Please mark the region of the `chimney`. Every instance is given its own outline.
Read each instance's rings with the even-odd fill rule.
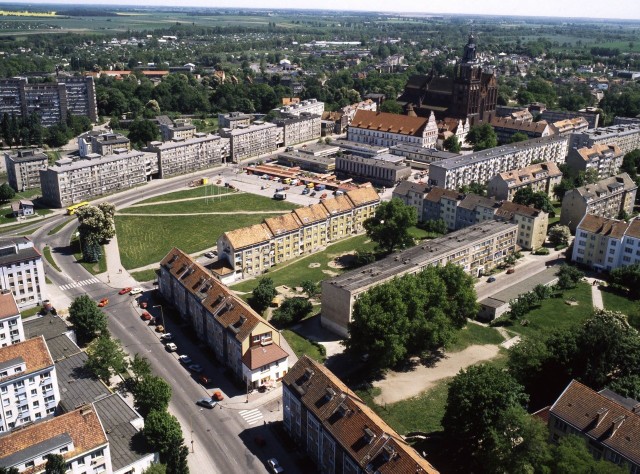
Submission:
[[[640,414],[640,403],[638,403],[633,406],[631,411],[635,414]]]

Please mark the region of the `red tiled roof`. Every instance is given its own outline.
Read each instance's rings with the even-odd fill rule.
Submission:
[[[14,316],[19,316],[20,312],[15,301],[15,298],[10,290],[6,292],[0,293],[0,320],[2,320]]]
[[[274,362],[287,358],[289,354],[276,344],[270,344],[265,346],[260,345],[252,347],[243,355],[242,360],[245,366],[247,366],[250,370],[254,370]]]
[[[23,377],[28,374],[49,367],[53,367],[54,363],[48,349],[47,345],[43,336],[39,336],[28,340],[0,348],[0,363],[10,361],[15,359],[22,358],[26,365],[26,370],[16,374],[12,374],[0,379],[0,381],[4,382],[11,379],[19,377]]]
[[[427,119],[418,117],[413,117],[391,113],[377,112],[359,109],[356,113],[351,123],[350,127],[366,129],[412,136],[421,136],[424,129],[427,124]]]

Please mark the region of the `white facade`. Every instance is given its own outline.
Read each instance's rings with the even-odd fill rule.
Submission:
[[[324,111],[324,103],[319,101],[316,99],[308,99],[295,104],[287,105],[275,110],[282,114],[282,115],[297,116],[301,115],[303,113],[307,113],[321,116]]]
[[[8,290],[0,294],[0,347],[3,347],[20,342],[25,340],[24,330],[21,316],[16,304],[13,294]]]
[[[370,127],[368,122],[366,126],[359,126],[357,120],[359,116],[357,112],[355,119],[349,127],[348,132],[347,139],[357,143],[364,143],[369,145],[389,147],[404,143],[418,146],[426,148],[434,148],[437,142],[438,134],[438,129],[435,117],[432,113],[421,132],[409,132],[409,130],[400,132],[395,130],[404,128],[400,123],[394,124],[399,126],[389,126],[385,123],[378,126]],[[387,116],[382,119],[389,119],[392,121],[402,121],[406,119],[425,120],[414,117],[399,116],[395,117],[388,117],[396,114],[372,114],[377,117],[382,115]],[[366,111],[360,110],[358,112],[364,112]]]
[[[12,240],[0,241],[0,290],[10,290],[13,294],[19,309],[29,308],[37,305],[47,299],[44,268],[41,254],[35,248],[32,241],[25,237]]]
[[[244,159],[272,152],[277,149],[278,134],[283,130],[273,123],[259,123],[257,122],[249,126],[240,126],[234,129],[225,129],[221,130],[221,135],[230,139],[230,154],[232,161],[237,163]]]
[[[189,139],[177,139],[165,143],[152,142],[149,149],[157,154],[160,176],[164,178],[176,175],[184,174],[202,169],[210,168],[225,162],[229,152],[229,140],[216,135],[209,135],[201,133]]]

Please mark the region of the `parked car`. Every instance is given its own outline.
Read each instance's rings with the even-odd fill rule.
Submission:
[[[178,358],[179,361],[183,364],[189,364],[193,361],[192,360],[188,355],[180,355]]]
[[[309,188],[305,188],[307,187],[303,188],[301,195],[302,193],[302,195],[306,195],[309,194]]]
[[[509,268],[506,272],[506,274],[513,274],[515,271],[515,269],[513,268]]]
[[[160,336],[160,339],[164,341],[169,341],[173,340],[173,337],[171,333],[167,333]]]
[[[223,393],[219,391],[215,391],[212,395],[212,399],[213,399],[217,401],[222,401],[224,398]]]
[[[104,298],[100,300],[98,304],[98,307],[104,307],[108,305],[109,301],[109,299],[108,298]]]
[[[128,293],[133,289],[130,287],[126,287],[122,289],[118,292],[119,295],[123,295]]]
[[[496,278],[494,277],[490,277],[487,279],[487,283],[491,283],[496,281]]]
[[[199,364],[190,364],[188,367],[189,370],[196,373],[200,373],[204,370],[203,369]]]
[[[139,304],[140,308],[146,309],[148,305],[148,302],[146,301],[140,301]]]
[[[151,314],[149,312],[145,311],[143,311],[142,315],[141,313],[141,318],[145,321],[150,321],[152,318]]]
[[[129,293],[131,295],[135,295],[143,293],[143,289],[139,287],[138,287],[131,289]]]
[[[208,258],[214,258],[216,256],[217,252],[210,251],[205,253],[204,256]]]
[[[267,461],[267,465],[270,471],[274,474],[280,474],[284,472],[284,470],[280,465],[277,459],[276,458],[272,458],[268,460]]]
[[[211,409],[215,407],[218,403],[215,401],[209,398],[203,398],[196,401],[196,404],[203,407]]]
[[[315,197],[317,193],[314,191],[310,193],[311,198],[312,197]]]
[[[157,325],[155,331],[159,333],[164,333],[164,329],[165,330],[163,325]]]
[[[327,198],[327,193],[323,193],[320,197],[321,201],[322,200]]]
[[[166,344],[165,343],[165,347],[168,352],[173,352],[177,351],[177,347],[176,344],[170,342]]]

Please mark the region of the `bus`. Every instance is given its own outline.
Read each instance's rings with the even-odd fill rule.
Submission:
[[[75,204],[68,207],[67,210],[67,215],[74,215],[77,210],[78,209],[85,206],[89,205],[89,202],[81,202],[76,204]]]

